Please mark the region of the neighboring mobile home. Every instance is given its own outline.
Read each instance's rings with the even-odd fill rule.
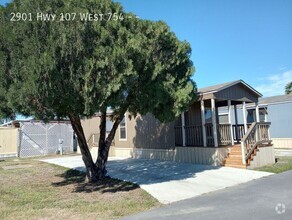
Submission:
[[[287,95],[283,95],[264,98],[259,99],[259,104],[261,116],[261,121],[268,121],[272,123],[270,130],[270,135],[273,142],[274,147],[279,149],[292,149],[292,128],[291,130],[292,122],[292,94]],[[248,107],[250,118],[248,118],[250,122],[254,121],[254,106]]]
[[[292,124],[292,94],[288,95],[283,95],[264,98],[259,98],[259,122],[271,122],[272,125],[270,129],[270,137],[273,142],[274,148],[279,149],[292,149],[292,129],[290,128]],[[247,109],[245,114],[247,123],[248,126],[256,121],[256,110],[255,105],[251,103],[246,105],[246,109]],[[225,107],[220,107],[219,110],[219,119],[220,123],[226,123],[228,120],[228,109]],[[240,133],[243,129],[243,115],[241,114],[243,105],[239,105],[237,108],[238,121],[238,125],[240,129]],[[231,118],[234,118],[234,109],[232,108],[231,114]],[[234,124],[234,121],[231,122]]]
[[[124,120],[120,125],[111,148],[110,156],[129,156],[135,158],[140,158],[170,160],[202,164],[219,165],[223,165],[244,168],[251,168],[260,166],[274,162],[274,149],[271,143],[269,132],[270,123],[266,122],[260,122],[259,99],[262,95],[242,80],[226,83],[205,88],[198,91],[198,100],[191,104],[188,111],[181,114],[179,118],[173,122],[165,124],[161,123],[150,114],[130,120],[129,113],[126,113]],[[90,146],[95,146],[98,141],[99,116],[82,122]],[[254,105],[256,110],[255,118],[256,122],[249,125],[247,122],[246,107],[249,104]],[[226,107],[229,114],[226,122],[220,124],[219,108]],[[238,106],[242,106],[241,116],[244,120],[241,126],[238,121]],[[107,123],[108,131],[110,128],[110,122]],[[230,114],[232,110],[235,114]]]

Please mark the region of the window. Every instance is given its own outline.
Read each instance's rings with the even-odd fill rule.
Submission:
[[[106,120],[106,138],[108,136],[113,126],[113,122],[108,118]]]
[[[126,117],[125,116],[121,122],[119,128],[120,126],[120,132],[119,132],[120,134],[119,139],[122,140],[126,140],[127,138],[126,122]]]
[[[265,122],[267,121],[268,111],[267,113],[267,108],[260,108],[259,111],[259,118],[260,122]],[[251,123],[256,121],[256,110],[254,109],[250,109],[249,111],[248,109],[247,122],[247,123]]]
[[[212,112],[210,108],[206,108],[205,111],[205,123],[208,123],[206,124],[211,123],[212,123]]]
[[[228,115],[229,114],[223,113],[219,115],[219,124],[228,124],[229,123],[229,119]]]

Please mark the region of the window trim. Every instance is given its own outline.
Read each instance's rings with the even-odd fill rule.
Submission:
[[[121,138],[121,122],[119,125],[119,141],[127,141],[127,125],[126,114],[124,115],[125,125],[124,124],[125,132],[125,138]]]
[[[218,116],[219,124],[232,124],[232,122],[228,122],[229,118],[228,117],[229,117],[229,113],[219,113]],[[220,116],[227,116],[227,121],[227,122],[220,123]]]

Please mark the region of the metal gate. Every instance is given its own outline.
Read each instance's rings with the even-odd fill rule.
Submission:
[[[21,122],[19,132],[19,157],[43,156],[41,155],[55,154],[58,149],[59,151],[61,146],[64,153],[73,152],[73,131],[72,127],[70,123],[47,123],[47,124],[40,122]]]

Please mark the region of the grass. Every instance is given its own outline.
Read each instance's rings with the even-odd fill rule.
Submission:
[[[284,172],[290,170],[292,170],[292,157],[278,157],[277,159],[277,163],[270,165],[264,166],[260,168],[258,168],[255,170],[270,172],[275,173],[279,173]]]
[[[85,183],[85,174],[81,172],[53,165],[48,164],[31,159],[10,159],[0,162],[0,219],[103,219],[114,219],[129,215],[155,207],[159,207],[160,203],[143,190],[137,185],[115,179],[108,178],[95,184]]]

